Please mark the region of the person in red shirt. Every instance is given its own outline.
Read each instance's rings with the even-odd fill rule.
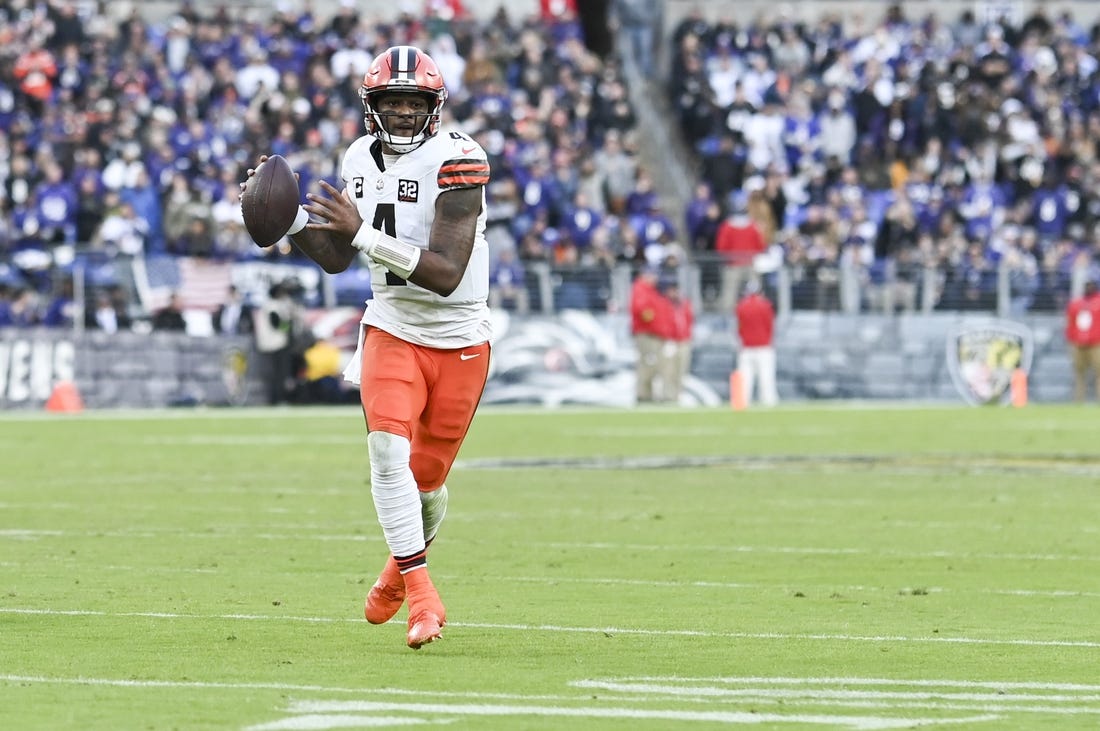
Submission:
[[[659,295],[657,290],[658,272],[657,268],[646,268],[639,273],[632,286],[630,303],[631,321],[631,334],[637,351],[636,372],[636,399],[638,403],[646,403],[654,401],[654,386],[659,374],[658,368],[662,341],[658,331],[659,324],[657,320]]]
[[[742,196],[737,196],[732,212],[716,229],[714,250],[722,257],[724,266],[721,279],[720,306],[724,310],[731,308],[743,283],[752,277],[754,258],[767,250],[768,242],[759,224],[748,214],[747,203]]]
[[[741,372],[744,391],[744,404],[751,404],[756,394],[761,405],[771,407],[778,403],[776,380],[776,355],[773,342],[775,311],[770,301],[762,294],[760,284],[755,280],[750,280],[745,286],[744,294],[735,308],[735,312],[741,347],[737,365]]]
[[[58,74],[57,62],[48,49],[35,45],[30,48],[17,58],[12,72],[14,77],[19,83],[19,90],[24,94],[35,109],[39,111],[49,99],[53,91],[53,85]]]
[[[692,331],[695,317],[690,300],[682,296],[678,278],[673,274],[667,274],[658,280],[659,307],[657,320],[662,340],[660,358],[661,388],[661,400],[670,403],[678,403],[684,380],[690,368]]]
[[[1083,294],[1069,302],[1066,308],[1066,326],[1065,337],[1070,347],[1074,373],[1074,401],[1084,402],[1088,388],[1087,381],[1090,370],[1095,378],[1095,394],[1100,400],[1100,292],[1096,281],[1089,280],[1085,285]]]

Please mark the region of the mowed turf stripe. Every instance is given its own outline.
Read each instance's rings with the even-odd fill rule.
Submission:
[[[993,589],[988,588],[900,587],[823,584],[776,585],[759,583],[732,582],[645,580],[640,579],[519,576],[493,576],[481,575],[482,580],[503,583],[517,583],[540,584],[551,586],[568,583],[598,586],[611,586],[616,585],[661,588],[695,588],[710,589],[792,591],[816,588],[853,592],[885,592],[901,594],[980,594],[1027,597],[1068,598],[1100,598],[1100,591],[1053,589],[1044,590],[1017,588]],[[97,570],[156,574],[163,573],[183,573],[212,574],[227,573],[223,568],[164,566],[150,566],[140,567],[131,565],[104,564],[95,566]],[[0,561],[0,568],[40,569],[42,564],[23,562]],[[439,580],[467,581],[466,575],[432,574]],[[265,573],[298,575],[298,571],[266,569]],[[347,571],[334,568],[330,573],[344,575]]]
[[[714,638],[796,641],[809,641],[925,643],[1080,648],[1091,649],[1100,648],[1100,642],[1066,640],[973,638],[969,637],[919,637],[896,635],[866,636],[859,635],[812,633],[769,633],[723,632],[695,630],[657,630],[615,627],[573,627],[553,625],[448,622],[448,627],[527,632],[603,634],[608,636],[621,635]],[[351,622],[362,623],[360,618],[287,616],[248,614],[204,614],[161,612],[111,612],[92,610],[70,610],[0,607],[0,614],[25,615],[124,618],[128,617],[162,619],[230,620],[319,623]]]
[[[672,551],[682,551],[693,554],[702,553],[750,553],[833,556],[852,556],[869,555],[880,557],[912,559],[950,559],[959,560],[1100,562],[1100,554],[1082,555],[1078,554],[990,553],[944,551],[901,551],[878,548],[735,545],[649,544],[602,542],[527,542],[527,547],[588,551],[653,551],[667,554]],[[298,540],[328,542],[382,542],[382,536],[357,534],[331,534],[257,533],[246,535],[238,530],[223,532],[183,532],[173,529],[156,530],[146,528],[129,531],[64,531],[48,529],[0,528],[0,539],[9,538],[22,540],[58,537],[103,538],[159,538],[167,537],[210,540],[251,538],[284,542]],[[460,537],[451,537],[447,540],[456,544],[468,541]]]

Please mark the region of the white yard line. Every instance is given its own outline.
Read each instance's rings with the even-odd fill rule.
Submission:
[[[1008,714],[1100,715],[1100,706],[1081,705],[1100,700],[1099,685],[1072,683],[837,677],[628,677],[578,680],[568,683],[584,695],[535,695],[391,688],[372,689],[277,683],[116,679],[87,677],[58,677],[0,674],[0,682],[19,684],[61,684],[116,687],[239,690],[273,690],[282,693],[335,693],[359,697],[351,700],[290,699],[281,719],[248,725],[247,731],[321,731],[328,729],[446,723],[465,717],[523,717],[609,719],[750,725],[790,723],[849,728],[860,731],[1002,721]],[[670,703],[705,703],[706,710],[652,707]],[[898,711],[937,711],[934,717],[899,716]],[[782,708],[782,712],[741,711],[761,704]],[[858,715],[859,710],[891,711],[891,715]],[[980,713],[963,717],[943,717],[944,712]],[[817,709],[832,707],[848,709],[835,715]],[[416,702],[394,701],[399,696],[416,697]],[[799,712],[800,708],[814,708],[814,713]],[[592,690],[602,691],[599,698],[591,696]]]
[[[507,717],[534,716],[547,718],[624,719],[651,721],[712,723],[747,725],[791,723],[844,727],[860,731],[912,728],[919,725],[946,725],[982,722],[996,720],[998,716],[991,714],[961,718],[922,719],[818,714],[761,713],[752,711],[715,711],[667,710],[614,707],[554,707],[527,705],[452,704],[405,703],[360,701],[340,706],[351,706],[356,713],[404,712],[449,717]],[[248,727],[247,731],[298,731],[350,727],[357,720],[368,721],[373,717],[340,713],[336,717],[342,725],[324,725],[328,715],[308,712],[311,706],[295,703],[290,711],[309,714]],[[330,707],[324,701],[311,704],[321,709]]]
[[[864,635],[809,633],[774,633],[720,632],[696,630],[658,630],[618,627],[578,627],[505,623],[475,623],[449,622],[448,627],[524,632],[565,633],[642,636],[718,638],[760,640],[895,643],[968,644],[974,645],[1054,647],[1093,649],[1100,648],[1100,641],[1066,640],[1049,640],[1025,638],[1013,638],[1003,639],[941,636],[930,637],[892,635]],[[165,612],[111,612],[92,610],[0,607],[0,614],[121,618],[134,617],[161,619],[178,619],[262,621],[314,623],[363,622],[358,618],[263,615],[257,614],[204,614]]]

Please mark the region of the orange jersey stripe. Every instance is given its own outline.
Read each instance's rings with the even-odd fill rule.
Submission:
[[[440,168],[437,178],[437,184],[441,190],[473,187],[485,185],[489,183],[490,168],[486,160],[468,159],[454,159],[446,161]]]
[[[487,185],[489,181],[489,175],[482,175],[480,176],[454,176],[439,180],[438,184],[440,191],[451,190],[461,188],[467,188]]]

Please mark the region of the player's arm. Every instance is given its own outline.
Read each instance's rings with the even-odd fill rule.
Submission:
[[[473,249],[477,222],[482,203],[482,186],[476,186],[451,190],[440,193],[435,202],[435,212],[427,249],[397,239],[362,222],[350,201],[327,182],[321,180],[320,184],[330,198],[308,195],[311,205],[304,206],[308,212],[324,218],[328,223],[310,223],[306,228],[334,232],[335,241],[351,240],[350,246],[363,252],[398,276],[443,296],[448,296],[457,288],[463,277]]]
[[[475,240],[477,221],[481,211],[482,199],[482,187],[470,187],[441,192],[435,201],[435,215],[429,238],[429,249],[422,253],[417,267],[409,279],[416,284],[444,296],[450,295],[459,285],[464,275],[471,256]]]
[[[309,222],[299,232],[288,234],[292,243],[321,267],[326,273],[335,274],[346,270],[359,252],[350,242],[354,232],[359,227],[352,228],[352,235],[347,235],[346,229],[334,227],[331,218],[327,224]],[[350,208],[350,212],[343,210],[344,215],[353,216],[361,224],[358,213],[352,205],[348,204],[345,208]],[[315,212],[313,204],[301,207],[307,214]],[[342,195],[336,194],[339,198],[343,199]]]

